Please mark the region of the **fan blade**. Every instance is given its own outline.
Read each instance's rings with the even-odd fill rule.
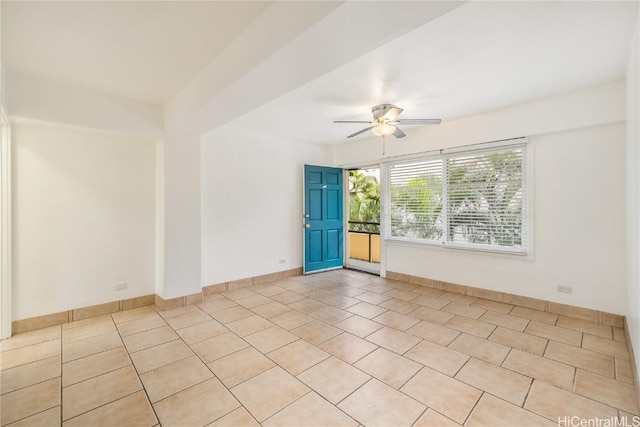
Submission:
[[[346,137],[349,138],[350,138],[361,134],[372,129],[373,129],[374,126],[370,126],[370,127],[365,128],[355,133],[348,136]]]
[[[394,133],[392,134],[397,138],[402,138],[406,136],[405,134],[400,128],[396,127],[396,129]]]
[[[442,120],[440,119],[401,119],[403,120],[398,120],[398,123],[409,125],[430,124],[440,124]]]
[[[384,114],[383,118],[387,120],[391,121],[395,120],[398,115],[403,111],[403,109],[396,107],[392,107]]]
[[[371,124],[373,122],[369,121],[347,121],[338,120],[333,122],[334,123],[367,123]]]

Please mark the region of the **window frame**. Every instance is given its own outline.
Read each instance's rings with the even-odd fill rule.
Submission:
[[[510,139],[456,147],[402,156],[389,157],[381,160],[381,210],[381,229],[382,239],[385,243],[413,245],[459,251],[476,251],[491,254],[524,257],[531,259],[533,254],[533,150],[526,137]],[[448,159],[469,155],[480,155],[493,152],[505,151],[511,148],[521,149],[522,165],[522,222],[522,247],[503,246],[451,241],[447,239],[448,219],[448,200],[449,188],[446,182],[447,176]],[[425,239],[391,235],[391,169],[394,165],[433,160],[438,158],[442,163],[442,197],[443,233],[441,239]]]

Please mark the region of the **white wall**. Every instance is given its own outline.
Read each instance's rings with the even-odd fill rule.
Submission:
[[[149,139],[40,123],[20,121],[12,125],[13,164],[13,320],[17,320],[127,298],[154,293],[155,219],[155,142]],[[114,284],[127,281],[129,287],[122,291],[114,291]]]
[[[627,225],[628,239],[627,243],[628,255],[628,302],[627,321],[636,359],[636,366],[640,369],[640,107],[639,103],[640,93],[640,58],[639,54],[640,48],[640,13],[636,20],[635,33],[631,44],[627,72],[627,144],[626,148],[627,168]]]
[[[203,286],[295,268],[302,266],[302,185],[304,164],[330,165],[329,151],[327,147],[274,138],[257,133],[226,126],[204,135],[202,139],[202,282]],[[285,264],[279,264],[280,259],[286,259]]]
[[[407,138],[401,141],[387,140],[387,154],[398,155],[528,135],[534,158],[534,254],[532,258],[487,255],[482,253],[393,243],[386,244],[386,270],[472,286],[522,295],[621,314],[626,314],[626,261],[625,233],[624,82],[620,82],[446,123],[439,126],[407,130]],[[337,165],[356,164],[359,156],[365,164],[381,154],[379,143],[366,147],[367,141],[362,141],[359,146],[348,145],[334,149],[334,160]],[[556,293],[556,285],[573,286],[573,295]],[[584,233],[590,230],[598,230],[589,236]]]

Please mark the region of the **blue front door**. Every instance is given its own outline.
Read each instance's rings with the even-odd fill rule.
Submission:
[[[343,266],[343,192],[342,179],[343,169],[305,165],[304,169],[305,183],[305,246],[304,269],[305,273]]]

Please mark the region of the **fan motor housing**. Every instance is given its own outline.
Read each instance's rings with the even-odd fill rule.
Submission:
[[[373,106],[371,110],[373,115],[374,120],[378,120],[378,119],[383,117],[390,109],[395,108],[396,108],[396,106],[392,104],[380,104],[380,105]]]

